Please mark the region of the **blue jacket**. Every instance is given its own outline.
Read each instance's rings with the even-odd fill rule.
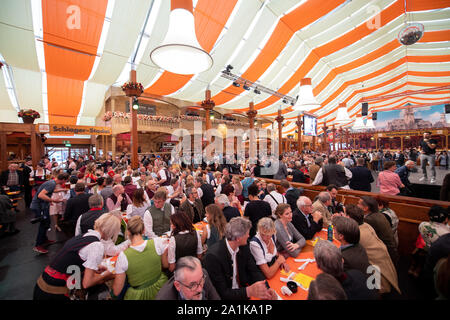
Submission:
[[[407,165],[405,165],[396,169],[395,172],[396,173],[398,174],[403,184],[406,185],[410,184],[408,177],[410,172],[406,166]]]

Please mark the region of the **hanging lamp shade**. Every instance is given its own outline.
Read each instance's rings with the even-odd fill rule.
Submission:
[[[368,119],[366,122],[365,129],[375,129],[375,126],[373,122],[372,118]]]
[[[153,63],[159,67],[167,71],[178,74],[196,74],[207,70],[211,68],[213,64],[213,60],[209,53],[204,50],[199,43],[196,36],[192,0],[171,0],[171,10],[169,18],[169,25],[167,33],[161,45],[157,47],[150,53],[150,57]]]
[[[341,123],[350,122],[351,120],[348,113],[347,108],[345,103],[341,103],[338,108],[336,117],[335,122]]]
[[[362,117],[357,117],[355,122],[352,128],[354,130],[360,130],[365,128],[365,127]]]
[[[313,94],[311,83],[311,78],[303,78],[300,83],[299,96],[297,101],[293,107],[294,112],[295,111],[311,111],[311,110],[320,106]]]

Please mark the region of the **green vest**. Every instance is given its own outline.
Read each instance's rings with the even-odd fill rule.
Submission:
[[[124,253],[128,261],[128,268],[126,272],[129,284],[136,289],[144,288],[153,284],[160,278],[161,272],[161,257],[157,254],[153,240],[147,240],[147,245],[143,252],[140,252],[132,248],[124,249]]]
[[[115,245],[119,245],[121,243],[125,241],[125,236],[127,228],[127,226],[126,222],[122,219],[121,221],[121,225],[120,232],[115,243]]]
[[[170,230],[171,205],[167,203],[165,203],[163,209],[162,207],[163,210],[159,209],[154,206],[150,207],[149,211],[152,217],[153,223],[153,231],[157,236],[161,236],[162,235],[166,232]]]

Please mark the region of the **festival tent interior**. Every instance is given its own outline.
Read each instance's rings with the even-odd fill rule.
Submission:
[[[23,108],[32,108],[42,115],[36,122],[81,125],[94,125],[104,103],[105,94],[110,87],[119,87],[129,80],[130,70],[136,70],[136,80],[143,85],[145,94],[187,101],[199,106],[208,87],[215,106],[238,113],[248,112],[251,101],[259,115],[273,120],[280,110],[284,118],[283,137],[295,131],[298,111],[307,111],[317,116],[318,134],[322,132],[323,123],[335,124],[339,106],[345,106],[350,118],[343,126],[351,128],[361,112],[362,102],[369,101],[369,113],[364,119],[370,120],[373,112],[392,109],[407,104],[417,106],[444,103],[450,99],[450,0],[378,0],[374,1],[328,0],[201,0],[187,1],[146,0],[80,0],[71,2],[60,0],[8,0],[2,2],[0,13],[0,61],[2,65],[0,81],[0,111],[4,122],[21,122],[16,113]],[[188,64],[178,61],[178,66],[161,68],[163,57],[172,57],[164,48],[164,42],[178,40],[170,35],[178,27],[170,22],[182,24],[186,30],[195,30],[195,40],[205,57],[203,72],[181,69]],[[176,7],[186,3],[194,17],[175,16]],[[314,103],[302,107],[308,86]]]

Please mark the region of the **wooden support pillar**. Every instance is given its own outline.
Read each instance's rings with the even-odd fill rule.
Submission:
[[[39,135],[39,138],[38,138],[34,124],[31,124],[31,150],[32,164],[35,169],[38,163],[40,159],[40,154],[38,151],[38,139],[41,139]]]
[[[282,142],[282,123],[284,119],[281,114],[281,107],[278,111],[278,115],[275,119],[278,123],[278,129],[279,151],[279,155],[282,155],[283,152],[282,147],[283,149]]]
[[[7,154],[7,139],[6,132],[0,132],[0,152],[1,166],[1,170],[3,171],[8,169]]]
[[[332,130],[333,136],[332,141],[333,147],[332,145],[332,150],[335,151],[336,151],[336,146],[335,144],[336,140],[335,142],[336,134],[336,129],[334,124],[333,123]]]
[[[205,93],[205,100],[200,103],[202,107],[205,111],[205,131],[206,131],[212,128],[212,122],[210,118],[211,112],[214,108],[215,104],[213,100],[211,100],[211,92],[208,87]],[[209,144],[207,140],[206,145],[208,145]],[[224,142],[225,144],[225,139]]]
[[[111,145],[112,153],[112,159],[114,162],[116,155],[116,142],[117,134],[113,134],[112,137],[112,147]]]
[[[134,110],[132,106],[133,106],[133,97],[130,97],[130,101],[131,123],[131,165],[133,169],[137,169],[138,167],[138,140],[137,119],[137,110]],[[130,74],[130,82],[136,82],[136,71],[131,69]]]
[[[401,151],[403,151],[403,142],[404,144],[403,136],[401,136],[400,139],[401,139],[400,150]]]
[[[302,127],[303,123],[301,115],[300,114],[297,116],[297,120],[296,122],[298,134],[297,139],[297,150],[299,154],[302,153],[303,146],[302,139]]]
[[[257,113],[257,112],[254,108],[254,103],[250,101],[249,106],[249,111],[246,113],[248,117],[249,123],[250,132],[249,141],[249,158],[252,159],[256,158],[257,152],[257,144],[255,144],[256,137],[255,126],[255,120]]]

